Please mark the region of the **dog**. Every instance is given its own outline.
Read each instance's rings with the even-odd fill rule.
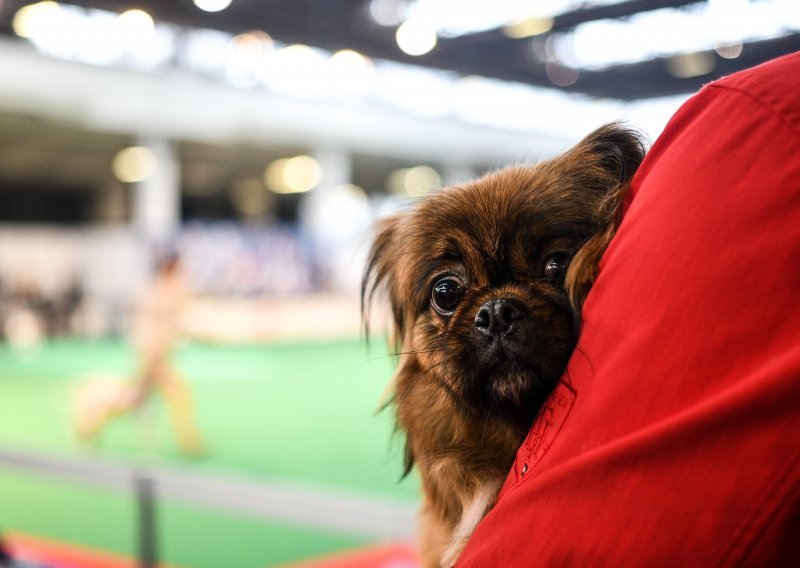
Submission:
[[[518,450],[544,402],[559,380],[578,341],[581,306],[596,276],[600,259],[618,227],[629,182],[645,155],[641,134],[616,122],[597,129],[564,154],[531,167],[509,167],[427,196],[408,211],[385,218],[377,227],[362,282],[362,311],[368,335],[372,299],[387,295],[399,362],[392,381],[397,428],[405,433],[405,475],[416,465],[421,477],[423,499],[419,517],[419,551],[422,567],[453,566],[478,522],[489,512]]]

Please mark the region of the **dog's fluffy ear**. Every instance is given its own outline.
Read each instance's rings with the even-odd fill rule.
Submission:
[[[365,271],[362,279],[361,298],[362,319],[365,335],[369,336],[369,327],[370,315],[374,298],[384,292],[388,297],[390,304],[393,322],[393,339],[398,345],[402,340],[404,321],[404,315],[401,302],[396,288],[397,280],[396,271],[399,259],[399,240],[397,234],[404,215],[396,214],[380,220],[376,225],[375,236],[368,257]]]
[[[645,145],[642,133],[617,123],[610,123],[591,133],[566,155],[584,166],[584,171],[592,180],[586,184],[589,192],[601,191],[596,209],[596,229],[591,237],[574,255],[567,272],[565,283],[568,294],[575,309],[579,312],[591,286],[596,277],[600,259],[615,234],[621,218],[629,185],[645,154]]]
[[[645,146],[642,133],[618,123],[610,123],[599,128],[587,136],[577,145],[576,149],[585,149],[597,157],[597,164],[618,184],[628,184],[644,158]]]

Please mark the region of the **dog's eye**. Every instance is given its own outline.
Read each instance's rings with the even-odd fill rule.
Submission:
[[[464,286],[462,281],[454,275],[448,275],[437,280],[432,287],[431,296],[432,304],[434,308],[440,315],[447,316],[452,315],[456,307],[464,295]]]
[[[566,253],[556,253],[546,257],[543,268],[543,277],[548,280],[555,282],[559,282],[565,274],[569,258]]]

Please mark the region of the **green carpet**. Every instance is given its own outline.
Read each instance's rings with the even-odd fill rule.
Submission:
[[[118,419],[92,454],[121,461],[190,465],[203,471],[287,479],[345,491],[416,499],[419,484],[413,478],[400,483],[402,441],[393,435],[391,412],[374,413],[394,365],[378,341],[368,350],[356,340],[321,343],[295,343],[225,346],[193,343],[182,346],[175,359],[192,388],[198,419],[209,449],[206,457],[192,461],[178,454],[159,400],[141,416]],[[70,400],[76,387],[90,374],[129,377],[134,371],[135,361],[123,342],[63,340],[49,343],[36,352],[22,355],[0,345],[0,445],[72,456],[88,452],[73,442],[70,425]],[[181,566],[203,567],[220,566],[266,566],[350,547],[365,541],[268,523],[175,503],[162,503],[160,511],[159,535],[165,559]],[[132,504],[124,494],[0,471],[0,530],[18,530],[127,554],[133,552]]]

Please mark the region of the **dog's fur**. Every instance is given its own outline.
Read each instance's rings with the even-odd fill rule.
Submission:
[[[409,211],[392,216],[379,223],[361,290],[366,323],[374,294],[385,291],[390,302],[400,361],[393,382],[398,427],[406,433],[405,463],[407,473],[415,463],[421,475],[424,497],[420,518],[420,553],[423,566],[450,566],[455,562],[473,530],[492,505],[516,453],[544,401],[556,385],[578,340],[580,308],[596,276],[599,260],[617,228],[628,183],[645,154],[640,135],[618,124],[610,124],[592,133],[565,154],[531,167],[511,167],[428,196]]]

